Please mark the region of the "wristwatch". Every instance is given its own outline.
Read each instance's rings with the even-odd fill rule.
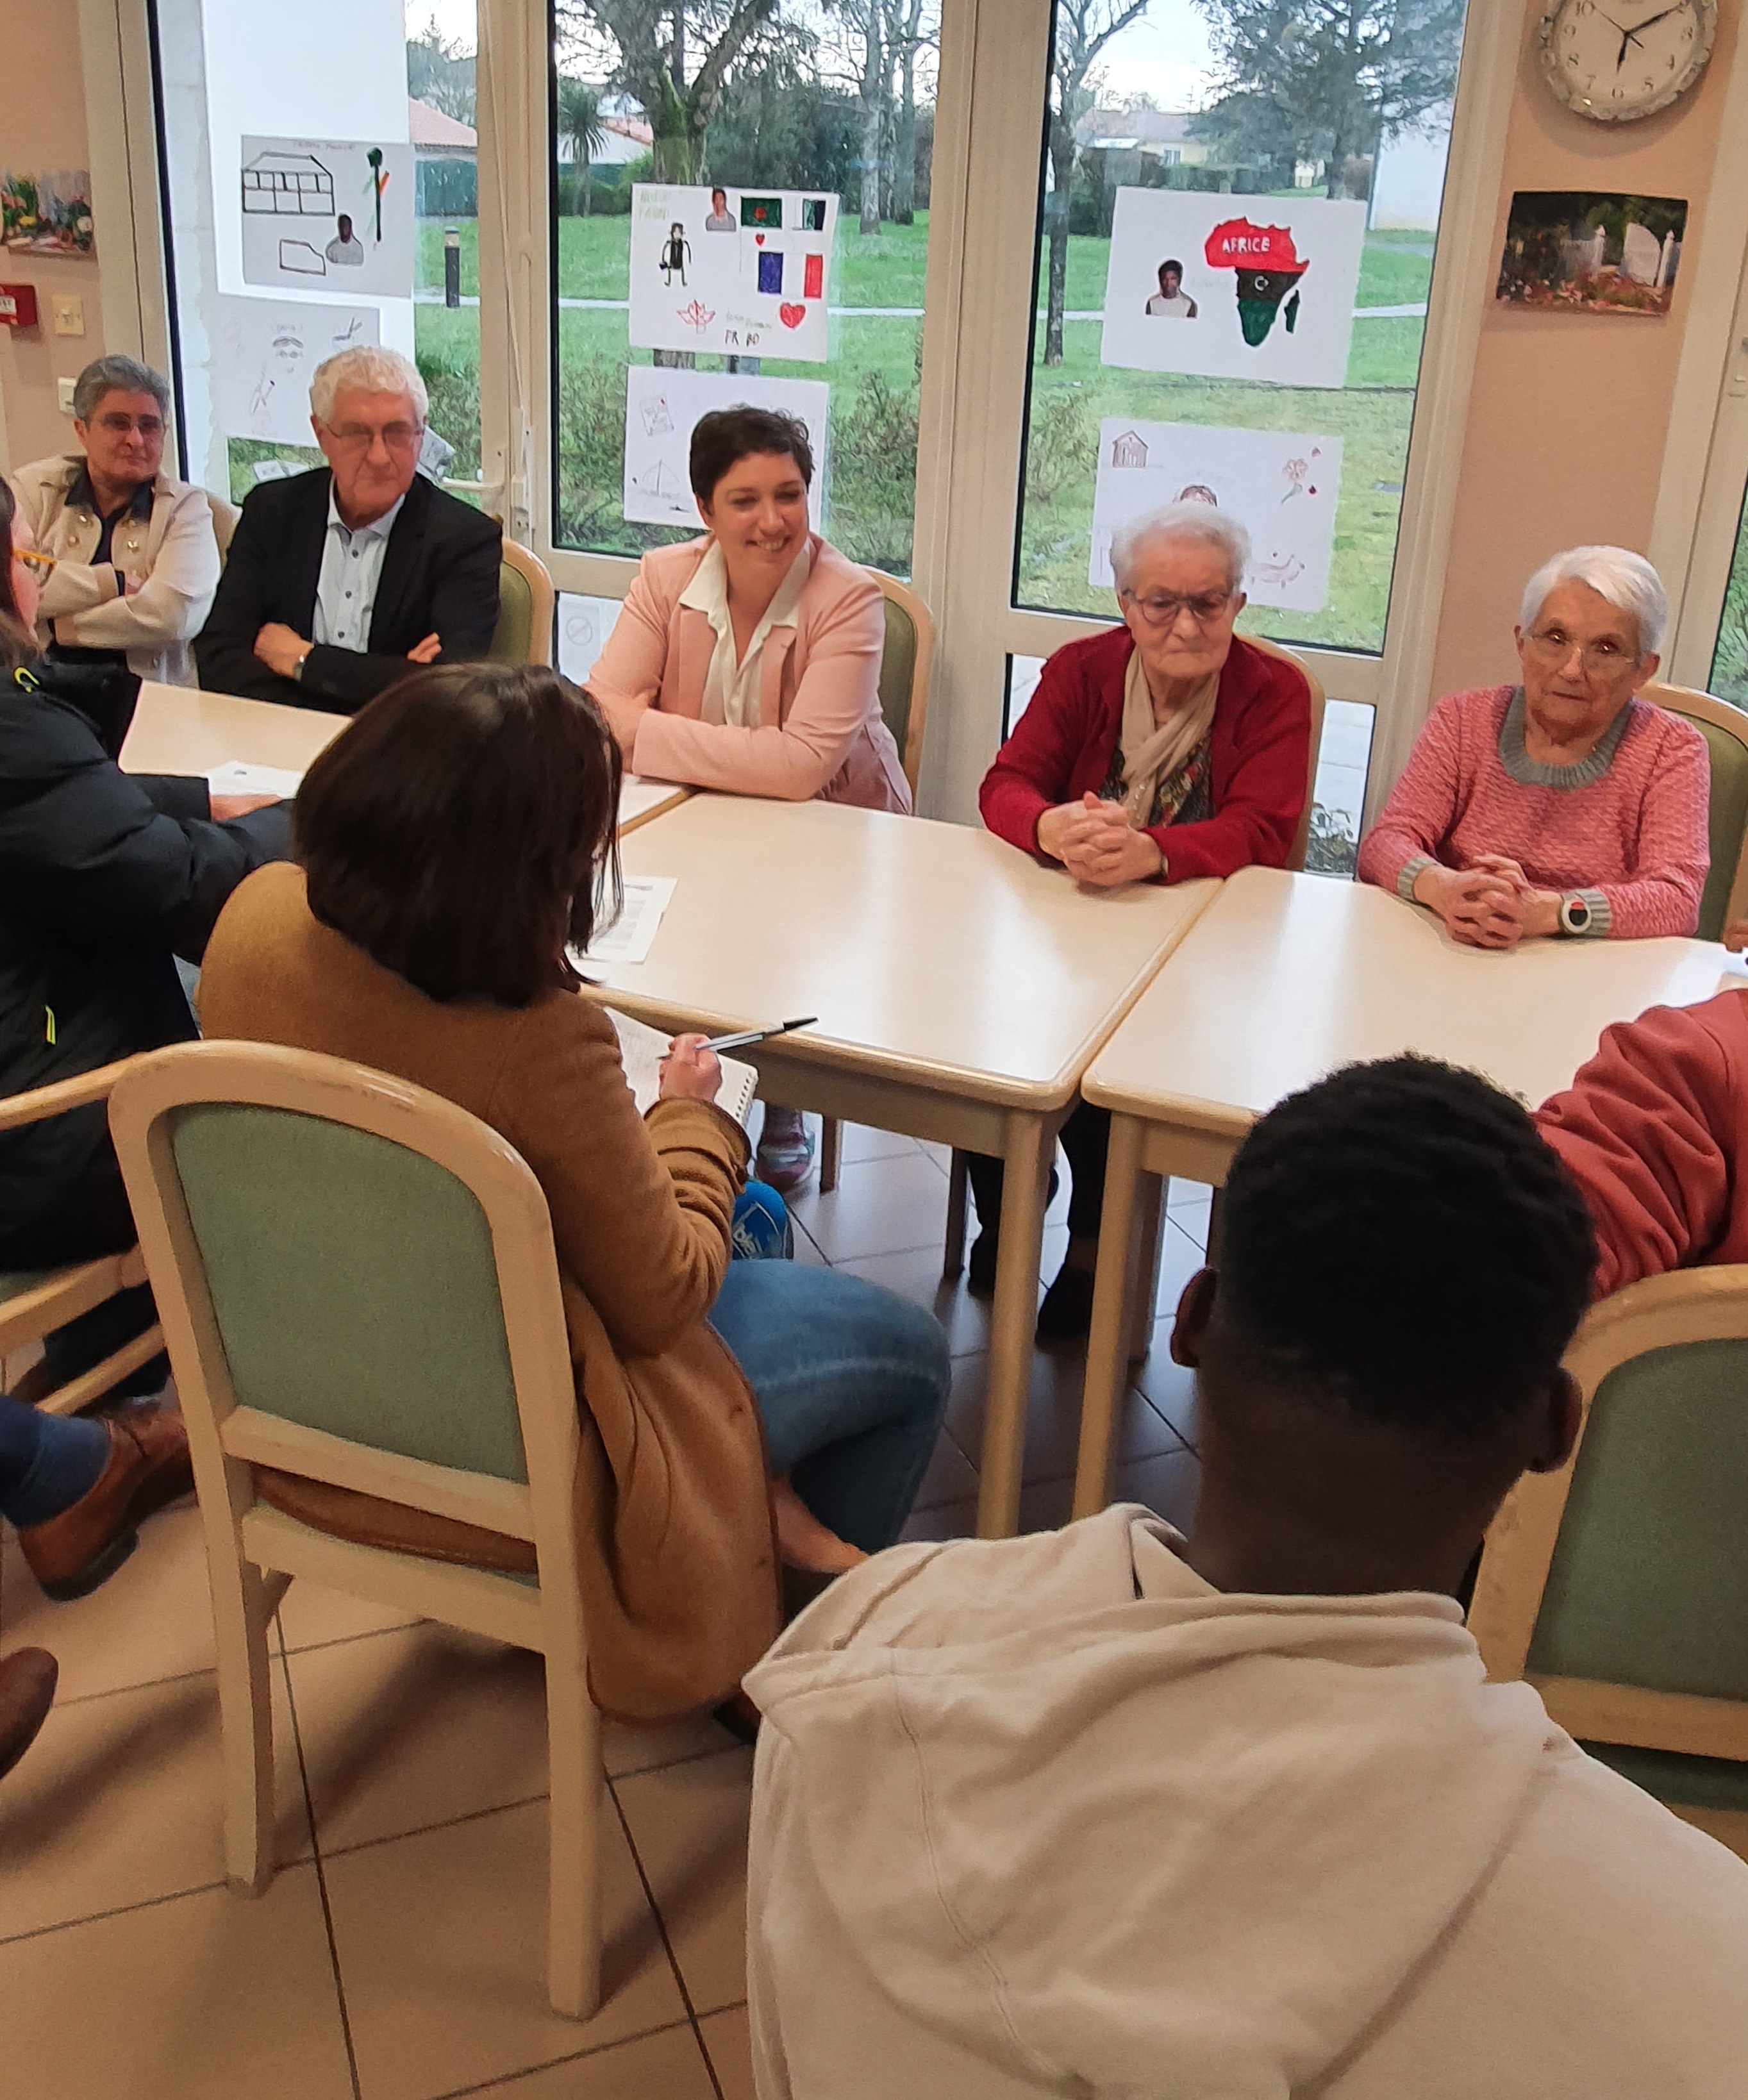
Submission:
[[[313,648],[312,645],[298,658],[291,674],[294,682],[301,683],[309,655],[312,653]]]
[[[1559,922],[1562,933],[1569,936],[1582,936],[1589,932],[1592,915],[1590,906],[1578,893],[1568,893],[1562,898],[1559,911]]]

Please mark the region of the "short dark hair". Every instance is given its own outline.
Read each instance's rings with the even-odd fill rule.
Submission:
[[[590,696],[547,668],[471,664],[418,670],[373,699],[307,770],[296,801],[293,829],[314,915],[436,1001],[479,999],[514,1008],[578,978],[563,955],[567,941],[586,948],[606,895],[616,911],[621,893],[615,831],[621,768],[618,747]]]
[[[1162,278],[1168,271],[1176,273],[1181,279],[1183,273],[1183,265],[1177,258],[1168,258],[1159,266],[1158,275]]]
[[[1280,1104],[1254,1127],[1229,1171],[1221,1225],[1219,1317],[1260,1355],[1265,1375],[1279,1391],[1448,1443],[1476,1443],[1515,1418],[1549,1384],[1587,1304],[1597,1255],[1592,1222],[1578,1188],[1521,1106],[1479,1075],[1418,1056],[1348,1067]]]
[[[739,405],[701,416],[694,427],[690,449],[690,476],[692,490],[700,504],[709,502],[719,482],[741,458],[757,454],[792,457],[805,487],[810,488],[814,464],[806,426],[799,417],[779,411]]]

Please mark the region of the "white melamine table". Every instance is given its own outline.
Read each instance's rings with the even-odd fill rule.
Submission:
[[[302,773],[348,723],[350,717],[210,691],[149,682],[143,683],[135,715],[121,753],[121,765],[129,771],[148,774],[203,775],[233,760]],[[622,837],[683,802],[691,790],[628,774],[622,782],[617,831]]]
[[[1044,1197],[1057,1132],[1074,1105],[1084,1069],[1160,964],[1217,893],[1212,881],[1095,893],[979,829],[814,801],[792,804],[699,794],[624,841],[627,875],[676,877],[677,887],[645,963],[593,966],[616,1004],[664,1029],[721,1032],[816,1012],[817,1026],[740,1052],[758,1065],[767,1099],[1001,1157],[1006,1161],[978,1523],[983,1535],[1005,1535],[1017,1524]]]
[[[1371,886],[1251,867],[1234,875],[1091,1063],[1081,1083],[1084,1098],[1113,1112],[1074,1512],[1089,1515],[1106,1500],[1110,1436],[1129,1335],[1127,1255],[1138,1196],[1147,1178],[1176,1175],[1219,1185],[1251,1124],[1282,1098],[1346,1064],[1415,1051],[1480,1071],[1533,1106],[1569,1083],[1606,1027],[1659,1004],[1692,1005],[1741,980],[1716,943],[1678,938],[1625,941],[1534,940],[1505,953],[1455,945],[1433,915]]]

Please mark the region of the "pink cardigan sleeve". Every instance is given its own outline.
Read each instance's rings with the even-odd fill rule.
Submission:
[[[1658,726],[1665,730],[1643,792],[1636,871],[1632,879],[1595,885],[1608,907],[1608,933],[1617,939],[1693,934],[1697,927],[1700,902],[1710,865],[1709,830],[1710,757],[1704,737],[1689,725],[1664,715]]]
[[[884,642],[884,603],[880,587],[870,579],[859,579],[808,624],[806,662],[784,723],[749,730],[651,708],[639,725],[632,759],[640,774],[728,792],[801,801],[818,796],[841,770],[859,734],[878,710],[878,681]]]
[[[666,610],[648,580],[644,564],[641,562],[602,654],[585,681],[592,693],[648,708],[657,704],[669,643],[669,622]]]
[[[1357,861],[1359,880],[1406,895],[1410,893],[1413,880],[1428,861],[1438,860],[1440,848],[1455,821],[1462,783],[1460,695],[1441,699],[1428,718],[1374,827],[1362,843]]]

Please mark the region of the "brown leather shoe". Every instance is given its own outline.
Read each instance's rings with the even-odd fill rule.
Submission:
[[[0,1778],[9,1773],[36,1737],[51,1708],[58,1677],[58,1665],[53,1655],[37,1648],[24,1648],[0,1661]]]
[[[82,1499],[56,1516],[18,1532],[24,1557],[43,1591],[54,1601],[69,1601],[92,1592],[123,1564],[137,1543],[137,1525],[143,1518],[189,1490],[192,1480],[185,1430],[179,1413],[152,1401],[122,1406],[103,1418],[111,1438],[111,1457],[102,1476]]]

